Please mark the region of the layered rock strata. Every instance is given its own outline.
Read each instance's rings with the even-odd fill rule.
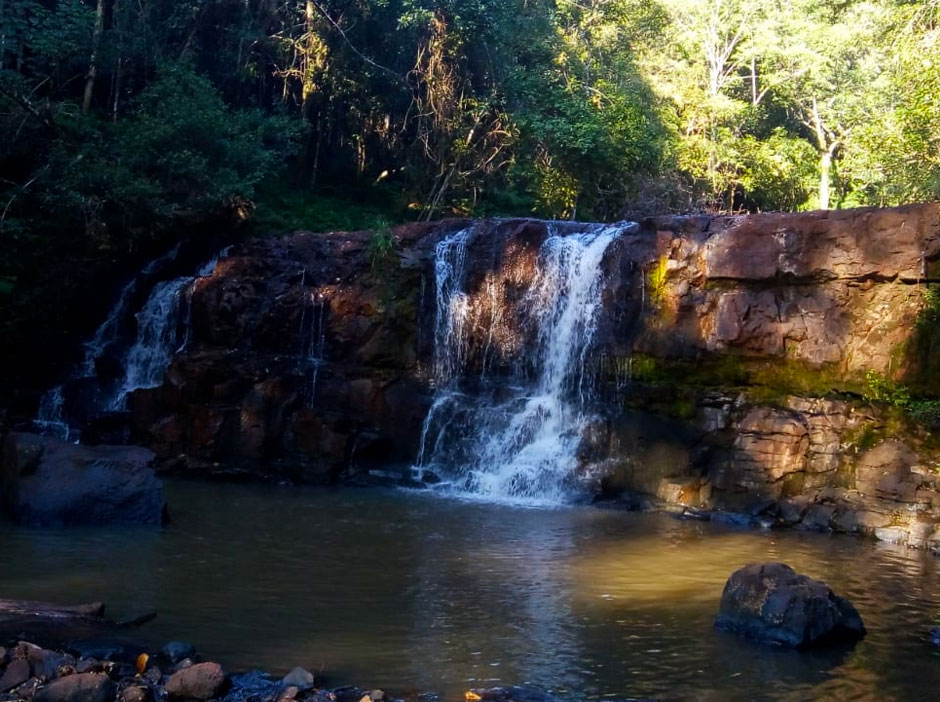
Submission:
[[[718,217],[661,217],[641,222],[611,246],[604,260],[606,291],[590,363],[603,406],[582,447],[584,469],[596,477],[599,496],[635,505],[670,505],[691,515],[868,533],[917,545],[940,543],[937,451],[929,433],[911,422],[892,392],[937,396],[940,382],[933,368],[934,326],[931,285],[940,279],[940,205],[889,209]],[[434,248],[444,237],[472,227],[463,273],[468,294],[467,367],[495,371],[523,359],[530,340],[519,323],[522,291],[535,273],[538,246],[552,232],[576,231],[581,224],[492,219],[409,226],[383,233],[297,234],[277,239],[258,239],[236,247],[193,291],[191,343],[172,363],[162,387],[131,396],[132,438],[154,450],[168,467],[219,474],[263,475],[322,483],[390,474],[389,467],[410,465],[418,453],[422,423],[431,399],[435,303]]]

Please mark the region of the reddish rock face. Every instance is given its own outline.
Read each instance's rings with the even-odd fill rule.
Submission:
[[[428,254],[417,245],[436,234],[461,225],[457,222],[443,225],[414,225],[394,230],[395,249],[382,256],[369,233],[315,234],[301,233],[278,239],[258,239],[237,248],[217,266],[212,276],[199,279],[192,300],[192,336],[186,353],[176,356],[162,388],[136,392],[130,400],[134,439],[151,447],[166,461],[182,460],[182,467],[219,474],[268,474],[312,482],[331,482],[348,476],[351,465],[369,466],[370,461],[407,462],[413,456],[428,398],[418,359],[418,328],[422,277]]]
[[[794,361],[817,367],[830,364],[833,372],[849,377],[870,370],[893,376],[904,373],[897,350],[906,342],[923,304],[923,285],[933,276],[940,253],[940,206],[935,204],[882,210],[871,209],[793,214],[767,214],[707,219],[665,218],[651,220],[645,224],[656,229],[656,265],[663,271],[652,304],[654,310],[634,349],[658,356],[669,357],[726,354]]]
[[[629,490],[696,508],[748,510],[765,501],[788,505],[775,513],[780,521],[863,532],[897,527],[893,513],[909,509],[928,536],[940,516],[934,477],[907,464],[925,465],[922,449],[909,441],[885,458],[857,439],[868,429],[885,430],[885,419],[843,396],[837,402],[823,397],[831,391],[858,390],[870,370],[899,380],[912,370],[906,350],[924,306],[925,282],[940,280],[940,204],[902,208],[728,217],[665,217],[646,220],[611,245],[603,262],[606,284],[592,364],[615,367],[618,382],[606,387],[606,418],[584,445],[583,458],[606,471],[608,491]],[[133,438],[154,450],[167,464],[219,474],[268,474],[312,483],[352,479],[366,470],[413,463],[429,402],[435,308],[433,249],[445,236],[472,225],[464,275],[468,298],[467,369],[493,373],[522,362],[533,341],[518,309],[536,269],[538,247],[551,232],[579,231],[585,225],[521,220],[416,224],[392,230],[394,249],[384,254],[370,233],[311,234],[254,240],[235,248],[210,277],[199,279],[192,301],[192,338],[186,352],[175,359],[161,388],[137,392],[131,399]],[[699,373],[680,422],[662,419],[664,398],[639,394],[633,372],[638,356],[659,366],[675,386],[672,364],[683,363]],[[739,386],[759,386],[776,397],[772,404],[755,400]]]

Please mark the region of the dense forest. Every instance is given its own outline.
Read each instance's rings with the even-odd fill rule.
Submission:
[[[940,4],[934,0],[177,0],[0,0],[0,328],[6,340],[4,358],[42,358],[100,318],[122,274],[179,240],[245,224],[257,230],[376,228],[414,219],[493,214],[609,220],[655,212],[789,210],[895,204],[936,198],[940,192]]]

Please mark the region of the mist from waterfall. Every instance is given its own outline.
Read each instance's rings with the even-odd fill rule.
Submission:
[[[496,337],[514,337],[502,331],[506,304],[497,281],[484,281],[482,292],[466,290],[468,248],[474,235],[473,228],[457,232],[439,243],[435,250],[436,308],[434,367],[435,399],[424,426],[417,466],[419,473],[430,472],[445,479],[443,490],[493,499],[556,504],[576,499],[585,487],[578,470],[578,452],[583,432],[592,418],[591,403],[593,386],[587,361],[592,349],[605,281],[602,262],[610,245],[632,225],[591,225],[579,233],[561,235],[551,231],[538,251],[535,275],[528,282],[521,299],[513,303],[511,311],[529,342],[515,348],[510,372],[493,370]],[[485,340],[474,337],[470,327],[484,317],[475,306],[487,306]],[[483,345],[471,370],[472,342]]]

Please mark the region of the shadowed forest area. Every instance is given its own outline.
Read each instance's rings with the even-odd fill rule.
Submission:
[[[940,3],[935,0],[659,0],[0,0],[0,332],[5,337],[3,368],[22,375],[22,359],[49,361],[98,321],[127,273],[181,240],[235,236],[236,225],[250,231],[382,228],[397,222],[453,216],[516,215],[608,221],[654,213],[789,210],[896,204],[935,199],[940,191]]]

